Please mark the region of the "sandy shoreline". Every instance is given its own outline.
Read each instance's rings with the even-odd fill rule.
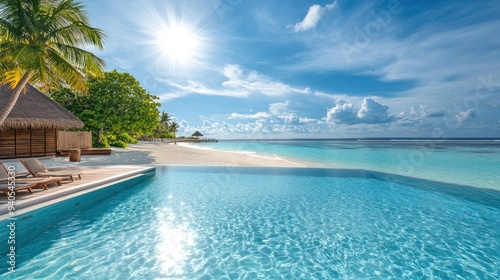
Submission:
[[[154,142],[139,142],[141,143],[131,145],[126,149],[113,149],[112,157],[115,156],[119,158],[134,154],[136,155],[129,157],[138,159],[139,154],[144,153],[144,164],[190,165],[209,166],[244,166],[267,167],[320,167],[311,163],[302,162],[280,157],[266,157],[248,153],[207,149],[196,148],[196,144],[182,145],[184,144],[175,145],[170,143]]]
[[[234,151],[227,151],[197,148],[195,144],[184,145],[182,144],[175,145],[171,143],[157,142],[141,142],[137,144],[132,144],[127,148],[112,148],[112,155],[81,156],[81,162],[70,162],[68,157],[49,157],[41,159],[44,165],[48,167],[55,166],[110,166],[137,165],[170,165],[203,166],[238,166],[261,167],[324,167],[323,165],[279,157],[267,157],[254,154]],[[15,166],[19,170],[25,170],[21,163],[16,159],[11,160],[3,160],[2,162]]]

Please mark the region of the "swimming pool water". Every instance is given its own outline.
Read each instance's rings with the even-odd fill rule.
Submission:
[[[101,191],[20,216],[17,236],[20,241],[17,252],[19,264],[15,277],[23,279],[283,279],[375,279],[379,278],[498,279],[500,258],[500,194],[493,190],[485,190],[476,201],[467,196],[422,188],[417,183],[403,184],[386,176],[354,170],[200,167],[159,167],[155,177],[147,177],[121,188],[119,192]]]
[[[292,160],[300,160],[335,168],[366,169],[432,180],[481,188],[492,188],[500,191],[500,141],[460,140],[404,140],[394,141],[389,139],[373,141],[368,141],[320,139],[310,140],[254,140],[220,141],[216,143],[197,143],[196,146],[217,149],[253,152],[261,155],[287,157]]]

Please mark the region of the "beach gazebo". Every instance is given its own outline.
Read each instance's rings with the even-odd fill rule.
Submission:
[[[57,152],[57,135],[59,130],[75,128],[81,128],[84,126],[83,122],[76,117],[62,106],[32,86],[27,84],[26,91],[21,93],[16,104],[4,122],[0,127],[0,159],[30,157],[54,156]],[[8,101],[13,92],[8,85],[0,85],[0,110],[6,107]]]
[[[195,137],[195,138],[199,139],[199,137],[203,137],[204,135],[198,131],[197,131],[191,135],[193,136],[191,137]]]

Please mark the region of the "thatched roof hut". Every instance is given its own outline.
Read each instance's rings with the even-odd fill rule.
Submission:
[[[4,122],[0,127],[0,159],[4,158],[34,157],[51,156],[57,154],[57,138],[59,129],[81,128],[84,126],[83,122],[76,117],[62,106],[32,86],[28,85],[25,92],[21,93],[14,107]],[[4,109],[13,92],[8,85],[0,85],[0,110]]]
[[[38,129],[42,128],[59,129],[82,128],[85,124],[80,120],[58,103],[54,101],[31,85],[26,85],[26,92],[22,93],[19,97],[16,104],[4,122],[0,129]],[[0,110],[4,109],[13,92],[8,85],[0,85]]]
[[[192,137],[203,137],[204,135],[198,131],[196,131],[193,135],[192,133]]]

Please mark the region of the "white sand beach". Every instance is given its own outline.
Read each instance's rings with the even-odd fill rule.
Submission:
[[[310,163],[296,161],[280,157],[270,157],[262,156],[251,153],[227,151],[197,148],[195,144],[184,144],[182,143],[175,145],[171,143],[155,142],[139,142],[141,143],[131,145],[125,149],[113,148],[113,154],[106,159],[111,161],[115,161],[115,164],[158,164],[181,165],[218,166],[244,166],[267,167],[312,167],[317,165]]]
[[[112,155],[87,155],[81,156],[81,162],[71,162],[68,157],[51,157],[39,158],[46,167],[77,167],[85,171],[95,168],[119,168],[138,167],[146,165],[174,165],[197,166],[239,166],[262,167],[326,167],[319,164],[298,161],[281,157],[263,156],[248,152],[227,151],[208,149],[197,147],[196,144],[188,144],[180,143],[176,145],[172,143],[158,142],[141,142],[137,144],[132,144],[127,148],[112,148]],[[20,174],[27,173],[27,171],[18,159],[1,160],[7,166],[11,166],[15,168],[16,172]]]

